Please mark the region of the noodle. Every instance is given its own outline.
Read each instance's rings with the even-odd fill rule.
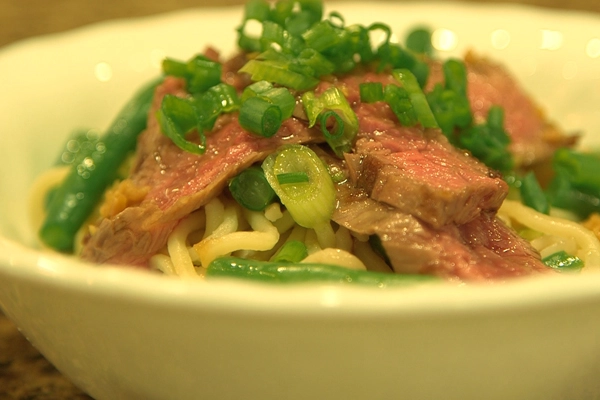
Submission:
[[[207,266],[217,257],[229,254],[234,251],[239,250],[270,250],[278,241],[280,235],[276,228],[262,213],[247,210],[243,210],[243,213],[253,230],[252,232],[228,232],[220,235],[221,227],[225,224],[231,223],[226,219],[215,231],[217,234],[209,236],[193,246],[203,266]],[[231,210],[235,212],[232,206]]]
[[[512,220],[516,221],[520,224],[535,230],[554,237],[568,239],[572,238],[576,243],[578,248],[576,255],[581,259],[589,266],[593,266],[593,270],[598,270],[600,266],[600,243],[594,234],[580,224],[575,222],[542,214],[515,201],[505,200],[499,212]],[[582,271],[590,272],[592,268],[588,267]],[[553,252],[557,251],[559,246],[554,246]],[[541,252],[545,249],[536,249]],[[552,244],[546,244],[547,248]],[[560,240],[556,239],[555,243]]]
[[[187,238],[192,231],[197,230],[199,226],[205,225],[205,215],[201,212],[195,212],[180,222],[170,235],[168,239],[167,246],[169,254],[172,260],[172,263],[175,274],[181,276],[197,276],[187,245]]]
[[[366,267],[359,258],[347,251],[333,248],[326,248],[313,253],[300,262],[305,263],[331,264],[357,270],[366,270]]]

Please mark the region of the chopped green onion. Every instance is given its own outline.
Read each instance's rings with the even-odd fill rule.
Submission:
[[[197,116],[195,108],[190,100],[178,97],[174,95],[165,95],[157,114],[157,118],[163,133],[168,137],[180,148],[191,153],[198,154],[203,154],[206,148],[205,137],[202,130],[198,131],[200,143],[193,142],[186,139],[186,134],[197,127]]]
[[[189,60],[187,64],[188,73],[187,77],[188,85],[187,90],[192,94],[204,91],[220,82],[221,78],[222,68],[220,63],[210,60],[206,56],[198,55]]]
[[[294,1],[287,1],[276,1],[271,8],[270,13],[270,20],[275,23],[279,25],[284,26],[287,19],[293,15],[294,9]]]
[[[328,143],[335,143],[338,139],[342,138],[345,130],[345,125],[344,121],[340,115],[336,112],[331,110],[325,110],[320,115],[320,122],[321,130],[325,137]],[[330,125],[329,121],[333,121]]]
[[[307,46],[321,53],[326,50],[330,49],[337,45],[343,40],[344,30],[334,26],[331,22],[326,20],[317,23],[308,30],[303,33],[302,36],[306,42]]]
[[[546,192],[550,202],[553,206],[572,211],[581,218],[585,218],[593,212],[600,212],[600,186],[596,186],[599,180],[594,176],[594,172],[600,170],[600,164],[598,156],[591,154],[581,153],[574,150],[566,149],[560,149],[555,152],[553,163],[553,168],[555,172],[555,176],[551,181]]]
[[[262,211],[270,204],[274,201],[276,197],[275,193],[269,184],[264,174],[263,170],[259,167],[250,167],[243,171],[231,180],[229,184],[229,190],[233,197],[239,204],[248,209],[254,211]]]
[[[264,0],[248,0],[245,6],[245,12],[244,19],[249,20],[253,19],[254,20],[263,21],[268,19],[270,15],[270,5],[268,1]]]
[[[261,36],[259,40],[260,42],[261,48],[263,51],[270,48],[274,44],[276,44],[283,48],[285,40],[285,32],[282,26],[274,22],[270,21],[264,21],[262,24],[263,31]]]
[[[320,0],[296,0],[294,3],[300,4],[300,11],[294,13],[288,17],[285,23],[286,29],[293,35],[299,36],[314,24],[322,19],[323,11],[323,2]]]
[[[573,186],[583,191],[591,190],[600,195],[600,157],[594,154],[584,153],[566,148],[561,148],[555,152],[553,161],[555,168],[564,170],[568,175]]]
[[[431,39],[432,33],[428,28],[423,27],[419,27],[412,30],[408,34],[405,42],[406,48],[418,54],[431,55],[433,50]]]
[[[401,83],[403,88],[407,91],[416,116],[420,124],[425,128],[439,128],[439,127],[425,96],[414,74],[410,71],[406,69],[396,69],[391,74]]]
[[[534,173],[530,172],[524,176],[521,181],[520,191],[522,202],[527,206],[532,208],[540,213],[549,214],[550,208],[549,203]]]
[[[337,156],[341,157],[344,152],[349,152],[358,131],[358,120],[354,112],[342,92],[337,87],[333,86],[326,90],[317,98],[313,92],[305,92],[302,97],[303,106],[309,121],[309,127],[314,126],[322,113],[326,113],[325,119],[321,119],[321,128],[325,135],[326,140]],[[332,115],[335,120],[334,129],[333,133],[323,125]],[[336,113],[336,115],[331,114],[330,111]]]
[[[239,108],[239,101],[235,89],[230,85],[223,83],[218,83],[205,91],[186,98],[168,94],[163,99],[160,108],[157,113],[157,118],[162,131],[167,136],[182,150],[197,154],[204,154],[206,145],[204,132],[212,130],[216,120],[221,113],[235,110]],[[199,138],[199,143],[188,140],[187,135],[195,129]]]
[[[320,82],[314,77],[300,72],[294,71],[290,69],[290,63],[282,60],[265,60],[255,59],[247,62],[239,71],[250,74],[253,81],[258,81],[263,80],[276,83],[295,90],[307,90],[316,86]]]
[[[461,96],[466,97],[467,95],[467,77],[466,68],[463,62],[459,60],[454,59],[450,59],[445,61],[443,65],[443,69],[445,81],[445,85],[446,89],[451,90]]]
[[[304,183],[308,183],[309,181],[308,175],[304,172],[290,172],[288,173],[284,173],[276,175],[277,180],[280,185],[293,184]]]
[[[375,57],[375,53],[371,45],[370,34],[370,29],[359,25],[353,25],[346,28],[349,33],[349,39],[352,45],[353,53],[360,57],[360,62],[365,64],[371,62]]]
[[[180,77],[187,77],[188,71],[186,63],[173,59],[167,57],[162,60],[162,70],[165,75]]]
[[[210,101],[217,105],[221,113],[222,112],[230,112],[239,109],[240,103],[236,90],[232,85],[227,84],[223,83],[220,83],[213,86],[207,90],[207,100],[210,95]]]
[[[240,27],[238,27],[238,46],[242,49],[248,51],[261,51],[261,44],[259,38],[250,36],[246,31],[248,22],[253,20],[261,23],[264,21],[268,20],[270,13],[270,4],[264,0],[249,0],[245,5],[245,10],[244,19]]]
[[[242,102],[246,101],[248,98],[258,96],[279,107],[282,114],[282,121],[292,116],[296,103],[294,96],[286,88],[280,87],[275,88],[272,84],[266,81],[259,81],[246,87],[242,95]]]
[[[489,167],[505,173],[513,169],[514,163],[514,159],[508,149],[508,145],[510,140],[508,135],[503,128],[503,109],[497,106],[494,106],[489,109],[488,118],[486,123],[473,126],[460,132],[457,138],[457,145],[462,148],[469,150],[473,155]]]
[[[391,84],[386,86],[384,92],[384,98],[400,122],[404,126],[414,126],[418,121],[416,113],[408,92],[405,88],[400,87],[396,85]]]
[[[439,278],[428,275],[385,273],[351,269],[335,265],[306,263],[272,262],[258,261],[232,257],[222,257],[214,260],[209,265],[206,272],[206,277],[226,277],[273,283],[289,283],[324,282],[344,284],[354,284],[371,286],[381,288],[439,281]]]
[[[267,180],[295,221],[300,225],[307,228],[313,228],[324,223],[328,223],[335,207],[335,190],[333,182],[324,164],[315,153],[306,146],[298,145],[289,145],[283,147],[266,158],[262,165]],[[308,178],[308,183],[292,184],[280,184],[277,178],[280,175],[289,173],[305,173]]]
[[[560,251],[544,258],[542,262],[549,267],[562,272],[571,271],[579,271],[585,266],[582,260],[576,256],[570,255],[564,251]]]
[[[443,63],[443,69],[445,81],[444,85],[439,84],[435,85],[433,90],[427,94],[427,99],[439,125],[445,135],[453,142],[455,138],[453,137],[456,128],[465,129],[472,125],[472,115],[469,101],[467,95],[467,81],[466,68],[463,62],[455,59],[449,59]]]
[[[384,100],[384,93],[383,86],[381,82],[366,82],[359,85],[359,90],[361,102],[367,103],[371,103]]]
[[[296,61],[299,65],[304,66],[310,67],[314,72],[314,77],[319,77],[325,75],[332,74],[336,68],[334,64],[330,61],[323,55],[315,50],[314,49],[306,48],[301,51],[298,55]]]
[[[282,123],[282,114],[280,108],[261,97],[251,97],[241,104],[239,116],[239,122],[241,126],[251,132],[264,137],[271,137],[278,131]]]
[[[303,242],[296,240],[290,240],[282,245],[280,249],[276,253],[269,261],[279,263],[286,262],[295,263],[299,262],[308,256],[308,251],[306,246]]]
[[[197,55],[185,63],[168,58],[164,59],[162,65],[163,72],[168,75],[184,78],[187,84],[187,89],[191,94],[202,92],[219,83],[221,79],[222,68],[220,63],[213,61],[202,55]]]

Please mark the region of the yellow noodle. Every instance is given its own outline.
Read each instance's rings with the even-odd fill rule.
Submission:
[[[301,263],[312,263],[336,265],[356,270],[365,270],[367,269],[359,258],[347,251],[333,248],[326,248],[313,253],[306,257]]]
[[[281,233],[285,232],[293,228],[296,224],[295,222],[288,211],[287,210],[282,213],[282,217],[279,219],[273,222],[274,225],[278,230]]]
[[[545,234],[565,238],[573,238],[577,244],[579,251],[575,255],[585,261],[586,265],[585,271],[600,269],[600,243],[593,233],[579,224],[575,222],[542,214],[515,201],[506,200],[500,210],[501,213],[519,222],[520,224]]]
[[[320,247],[323,248],[335,247],[336,240],[334,232],[330,222],[328,220],[326,223],[320,224],[314,227],[314,231],[317,237],[318,242]]]
[[[297,241],[305,242],[306,235],[307,231],[307,228],[305,228],[299,225],[295,225],[292,229],[286,241],[296,240]]]
[[[193,246],[199,256],[202,266],[206,267],[217,257],[230,254],[235,251],[244,249],[259,251],[271,249],[278,241],[280,236],[278,230],[270,221],[266,219],[263,213],[246,210],[244,210],[244,215],[249,223],[253,231],[249,232],[234,232],[216,237],[210,236]]]
[[[531,241],[531,245],[539,251],[542,258],[544,258],[560,251],[564,251],[570,254],[577,254],[578,248],[576,241],[572,238],[559,237],[554,235],[544,235]]]
[[[238,207],[236,203],[229,203],[225,204],[225,208],[222,215],[222,221],[220,225],[214,230],[210,236],[214,238],[223,236],[229,234],[243,228],[242,227],[240,221],[239,205]]]
[[[166,275],[177,275],[173,266],[173,263],[170,257],[164,254],[156,254],[150,258],[149,263],[151,269],[157,270],[162,272]]]
[[[206,222],[204,238],[205,238],[213,234],[214,231],[222,224],[224,216],[224,210],[225,208],[223,204],[219,199],[215,197],[207,203],[204,207],[205,212],[206,216]]]
[[[265,216],[269,221],[274,222],[282,218],[283,216],[283,212],[281,211],[281,207],[279,203],[275,202],[266,207],[264,211]]]
[[[195,212],[180,222],[170,235],[168,239],[167,246],[169,254],[172,260],[173,268],[177,275],[186,277],[197,276],[187,245],[187,238],[191,232],[206,224],[205,223],[206,218],[203,212]]]
[[[304,242],[307,248],[308,253],[309,255],[319,251],[323,249],[322,248],[319,243],[317,236],[314,230],[312,229],[307,229],[305,236]]]
[[[352,253],[353,242],[352,237],[348,229],[340,226],[337,230],[335,234],[335,247]]]

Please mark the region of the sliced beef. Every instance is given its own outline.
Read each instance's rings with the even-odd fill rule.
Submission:
[[[476,123],[485,121],[490,107],[494,105],[501,106],[505,112],[505,128],[511,139],[510,150],[515,158],[516,165],[525,167],[548,160],[557,148],[574,145],[578,136],[565,135],[556,125],[549,121],[538,104],[528,95],[510,73],[502,65],[468,52],[464,59],[468,75],[468,97]],[[333,84],[341,88],[351,104],[356,104],[360,101],[359,84],[363,82],[380,82],[385,85],[390,83],[399,84],[389,73],[378,74],[371,71],[359,71],[328,82],[324,82],[317,88],[317,92],[321,91]],[[433,60],[430,64],[430,74],[425,91],[431,91],[434,85],[444,81],[441,63]],[[379,110],[383,117],[394,118],[389,108]]]
[[[485,213],[464,225],[450,224],[437,229],[413,216],[400,211],[395,208],[372,199],[363,191],[346,182],[337,186],[338,192],[338,205],[332,218],[335,222],[354,232],[367,235],[378,235],[395,272],[430,274],[451,280],[470,281],[501,280],[507,278],[552,272],[541,261],[536,251],[524,240],[491,213]]]
[[[574,145],[578,137],[563,134],[553,123],[549,122],[538,104],[528,95],[514,78],[504,67],[485,58],[479,57],[473,53],[469,53],[464,57],[468,75],[468,82],[467,91],[473,114],[476,121],[484,121],[491,106],[498,105],[505,110],[505,129],[511,138],[510,150],[515,157],[516,164],[520,166],[528,166],[548,159],[558,147]],[[440,63],[432,63],[428,89],[432,88],[434,84],[443,82],[443,74]]]
[[[150,256],[164,247],[168,236],[179,220],[205,204],[224,189],[229,179],[254,163],[262,160],[283,143],[304,143],[323,139],[320,132],[307,129],[306,125],[295,119],[287,120],[275,136],[267,139],[249,133],[239,126],[236,115],[225,115],[217,121],[214,131],[207,135],[207,152],[201,156],[181,151],[161,132],[152,110],[149,114],[148,128],[139,137],[137,155],[130,178],[135,185],[149,188],[147,196],[136,206],[129,207],[112,218],[102,219],[84,245],[81,256],[85,259],[97,263],[113,263],[145,266]],[[168,77],[157,90],[153,106],[155,111],[165,94],[185,95],[183,81]]]
[[[351,169],[351,175],[356,185],[367,191],[371,198],[393,206],[405,213],[413,215],[436,227],[440,227],[452,223],[465,223],[478,217],[482,211],[498,210],[507,194],[508,186],[498,175],[469,155],[453,147],[439,131],[402,127],[389,120],[382,119],[372,106],[359,105],[356,110],[360,123],[360,131],[354,153],[347,155]]]

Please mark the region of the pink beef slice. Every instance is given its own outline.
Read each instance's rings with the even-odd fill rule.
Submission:
[[[465,223],[477,217],[483,211],[496,211],[508,193],[508,187],[499,174],[490,169],[466,152],[455,148],[439,130],[424,130],[419,127],[402,127],[386,102],[367,104],[360,102],[359,85],[363,82],[380,82],[386,85],[396,82],[389,74],[379,74],[371,72],[363,72],[356,74],[351,74],[330,82],[322,82],[316,91],[320,92],[332,85],[338,86],[352,106],[359,120],[359,130],[354,151],[345,155],[354,183],[365,190],[372,199],[397,207],[402,212],[419,217],[436,228],[451,223]]]
[[[491,213],[485,212],[464,225],[450,224],[437,229],[413,216],[402,212],[391,206],[372,199],[363,191],[346,182],[337,186],[338,194],[338,205],[332,218],[337,223],[356,233],[378,236],[393,268],[396,273],[414,273],[435,275],[448,280],[465,281],[479,281],[498,280],[543,273],[553,272],[542,263],[538,253],[523,239]]]
[[[559,130],[557,126],[548,120],[540,107],[523,89],[513,76],[501,65],[469,52],[464,59],[467,70],[467,93],[474,117],[476,122],[485,121],[490,107],[494,105],[501,106],[505,112],[505,129],[511,139],[510,150],[515,158],[516,165],[525,167],[542,162],[549,159],[558,147],[571,146],[577,141],[577,137],[572,135],[566,135]],[[431,90],[435,84],[443,82],[442,63],[430,63],[431,73],[426,90]]]
[[[225,188],[229,179],[254,163],[261,161],[283,143],[303,143],[322,140],[320,132],[306,128],[305,124],[293,118],[286,120],[276,135],[268,139],[248,133],[239,125],[236,115],[225,115],[218,119],[213,132],[207,134],[207,149],[205,154],[199,155],[184,152],[175,146],[172,141],[162,134],[154,114],[166,94],[185,96],[184,81],[168,77],[157,89],[146,129],[139,137],[136,158],[130,178],[135,185],[149,188],[149,192],[139,205],[129,206],[112,218],[104,218],[98,224],[93,234],[86,239],[82,252],[82,258],[92,262],[147,266],[149,258],[164,246],[170,233],[180,220],[206,203]]]
[[[361,125],[354,153],[346,155],[351,177],[355,184],[366,191],[372,199],[394,206],[400,211],[418,217],[434,227],[440,227],[452,223],[463,224],[476,218],[484,211],[496,211],[508,193],[508,187],[498,174],[491,170],[467,153],[453,147],[439,130],[425,130],[400,126],[391,119],[383,119],[381,108],[387,108],[386,104],[372,105],[361,105],[355,107]]]

